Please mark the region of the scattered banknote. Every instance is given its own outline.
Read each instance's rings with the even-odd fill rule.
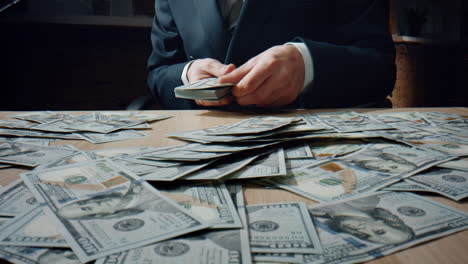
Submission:
[[[300,119],[296,117],[284,117],[262,116],[245,119],[237,123],[223,127],[213,131],[208,132],[209,135],[232,135],[253,134],[266,132],[274,130],[288,125]]]
[[[314,156],[309,145],[305,143],[300,143],[302,144],[296,144],[284,146],[285,158],[288,159],[296,159],[313,158]]]
[[[340,132],[356,132],[378,130],[392,129],[393,127],[374,119],[372,119],[367,116],[350,111],[341,112],[321,113],[313,115],[324,123],[335,129]]]
[[[374,192],[386,186],[450,159],[451,158],[439,152],[429,150],[419,149],[403,145],[379,143],[370,145],[363,149],[343,157],[331,160],[325,160],[321,163],[317,163],[291,171],[292,176],[273,178],[270,181],[276,183],[279,187],[290,191],[319,202],[337,200],[346,198],[368,192]]]
[[[206,183],[175,185],[167,185],[169,186],[158,185],[158,190],[173,200],[186,209],[192,214],[203,220],[210,225],[210,228],[220,229],[221,228],[240,228],[242,225],[236,208],[226,187],[223,183],[216,184],[212,182],[208,182]]]
[[[76,135],[85,140],[91,143],[96,144],[112,142],[125,140],[136,139],[141,138],[146,136],[145,134],[131,130],[122,130],[120,131],[113,132],[107,133],[100,133],[84,132],[76,133]]]
[[[20,215],[18,215],[6,224],[0,227],[0,245],[39,247],[68,247],[67,243],[55,225],[49,219],[42,210],[40,206],[36,205],[33,209],[26,212]]]
[[[396,191],[415,192],[434,192],[430,190],[419,185],[407,182],[407,180],[402,180],[404,181],[397,182],[391,185],[385,187],[380,190],[383,191]]]
[[[60,263],[81,264],[85,262],[81,262],[72,250],[65,248],[51,248],[29,247],[5,246],[0,246],[0,258],[1,258],[16,264],[39,264]]]
[[[73,117],[71,115],[57,112],[47,111],[34,111],[36,112],[23,113],[10,116],[11,117],[19,119],[26,120],[38,123],[46,123],[52,121],[62,119],[69,118]]]
[[[212,159],[222,157],[231,154],[229,152],[225,153],[215,152],[202,152],[190,150],[191,145],[183,145],[159,150],[145,154],[141,158],[153,160],[178,161],[195,161]]]
[[[0,144],[0,162],[4,163],[20,165],[34,167],[43,163],[63,157],[74,153],[77,149],[70,146],[68,147],[63,147],[43,146],[23,143],[13,142],[5,142]]]
[[[23,173],[21,177],[40,203],[45,213],[57,226],[69,245],[81,261],[85,262],[123,251],[139,247],[178,236],[198,230],[207,228],[206,224],[185,210],[137,176],[125,171],[108,160],[103,159],[45,170]]]
[[[29,121],[17,120],[0,120],[0,127],[2,128],[21,129],[27,129],[37,125],[37,123],[27,122]]]
[[[25,211],[29,211],[37,205],[37,201],[32,193],[20,178],[6,186],[4,188],[0,194],[0,216],[15,216],[24,213]]]
[[[39,131],[34,130],[14,129],[1,129],[0,127],[0,135],[6,136],[21,137],[26,137],[43,138],[64,139],[81,139],[80,137],[72,133],[73,134],[65,133],[58,133]]]
[[[461,158],[443,163],[442,163],[437,166],[442,167],[452,169],[468,171],[468,157],[463,157],[465,158]]]
[[[454,200],[458,201],[467,197],[468,197],[468,173],[465,171],[442,168],[433,168],[428,171],[414,175],[410,178],[406,180],[409,183],[411,183],[440,194]]]
[[[468,227],[468,217],[466,213],[413,194],[401,192],[383,192],[379,193],[373,193],[367,196],[331,203],[313,205],[309,206],[309,210],[314,219],[322,245],[324,253],[319,255],[305,254],[303,263],[358,263],[378,258],[439,237],[464,230]]]
[[[246,205],[251,251],[261,253],[296,253],[317,254],[322,253],[322,248],[313,223],[304,203],[278,203],[274,204],[266,204]]]
[[[235,84],[230,83],[226,83],[220,84],[217,78],[206,78],[187,85],[179,86],[174,89],[175,96],[178,98],[192,99],[197,100],[202,100],[217,101],[221,99],[230,94],[231,89]]]
[[[269,263],[273,264],[274,263],[303,263],[303,254],[291,253],[252,253],[252,259],[254,260],[256,264],[261,263],[265,263],[265,264]]]
[[[268,177],[285,176],[287,172],[286,171],[286,165],[284,151],[281,147],[276,150],[271,152],[260,156],[242,168],[226,176],[225,179],[243,179],[263,177]]]
[[[212,160],[207,162],[204,161],[200,162],[196,162],[186,163],[178,166],[166,167],[160,167],[153,172],[142,176],[141,178],[148,181],[173,181],[177,179],[181,178],[191,173],[210,165],[210,164],[216,160]]]
[[[12,137],[0,137],[0,142],[16,142],[30,144],[45,146],[47,146],[49,145],[51,140],[47,139],[35,138],[30,138]]]

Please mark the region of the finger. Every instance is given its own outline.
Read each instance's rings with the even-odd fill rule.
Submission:
[[[252,60],[249,60],[248,62],[244,64],[240,67],[226,74],[227,75],[220,76],[218,81],[221,83],[232,83],[236,84],[250,71],[253,66]]]
[[[272,78],[270,78],[266,80],[261,84],[259,86],[255,91],[242,96],[236,97],[237,103],[241,105],[250,105],[265,104],[272,100],[268,98],[273,96],[274,87],[267,86],[266,83],[272,83],[268,81]]]
[[[217,77],[225,75],[231,72],[235,69],[235,66],[232,64],[226,65],[221,63],[221,62],[211,59],[207,65],[206,72],[212,75],[213,76]]]

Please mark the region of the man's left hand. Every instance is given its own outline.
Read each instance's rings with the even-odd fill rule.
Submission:
[[[305,68],[302,56],[298,49],[292,45],[284,45],[280,46],[275,46],[263,52],[250,60],[240,67],[225,75],[219,77],[219,83],[238,83],[232,90],[232,93],[239,105],[256,105],[262,107],[278,107],[287,105],[294,101],[298,96],[304,84]]]

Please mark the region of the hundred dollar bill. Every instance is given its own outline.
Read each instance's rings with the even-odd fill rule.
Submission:
[[[49,219],[42,210],[40,206],[36,205],[33,209],[26,212],[20,215],[18,215],[0,228],[0,245],[26,246],[33,247],[68,247],[67,243],[57,228]]]
[[[387,186],[381,189],[381,191],[396,191],[415,192],[432,192],[432,191],[422,187],[421,186],[410,183],[405,180],[403,181],[394,183],[394,184]]]
[[[38,123],[45,123],[56,120],[68,118],[72,118],[73,116],[72,115],[55,112],[49,111],[34,111],[36,112],[23,113],[10,116],[11,117],[19,119],[26,120]]]
[[[4,128],[21,129],[28,129],[38,124],[36,123],[32,123],[27,121],[19,120],[0,120],[0,127]]]
[[[289,253],[252,253],[252,257],[256,264],[261,263],[303,263],[303,254]]]
[[[43,163],[34,168],[34,170],[39,170],[48,169],[61,166],[75,164],[81,162],[93,160],[98,159],[88,152],[83,151],[79,150],[77,150],[71,154],[67,156],[61,157],[55,160],[50,161],[45,163]]]
[[[76,121],[72,118],[68,118],[70,119],[63,119],[55,120],[45,123],[40,124],[33,127],[34,130],[57,133],[70,133],[79,131],[80,130],[67,128],[68,127],[73,126]]]
[[[126,140],[132,139],[136,139],[141,138],[146,136],[145,134],[131,130],[122,130],[120,131],[112,132],[104,134],[102,133],[98,133],[86,132],[76,133],[79,137],[91,143],[96,144],[111,142]]]
[[[3,169],[12,167],[14,165],[6,164],[0,164],[0,169]],[[1,189],[1,185],[0,187]]]
[[[349,111],[343,112],[321,113],[313,115],[321,121],[326,124],[334,128],[340,132],[352,132],[367,131],[376,130],[393,129],[392,127],[384,123],[377,120],[372,119],[367,116],[359,114],[355,112]]]
[[[464,140],[459,138],[442,135],[419,129],[406,127],[398,127],[394,126],[399,130],[385,131],[375,131],[374,134],[393,140],[399,141],[408,144],[421,147],[435,150],[454,156],[464,156],[468,155],[468,140]]]
[[[210,225],[210,228],[218,229],[223,228],[240,228],[242,225],[237,210],[225,185],[221,183],[215,184],[211,182],[196,184],[189,184],[170,186],[158,185],[158,189],[168,197],[174,200],[186,209],[192,214],[203,220]]]
[[[468,215],[463,212],[425,198],[408,193],[400,192],[379,192],[367,196],[330,203],[313,205],[309,206],[309,210],[316,224],[324,252],[322,255],[304,255],[304,263],[359,263],[381,257],[439,237],[464,230],[468,227]]]
[[[207,180],[220,179],[237,171],[243,168],[252,162],[260,156],[256,154],[253,155],[249,153],[246,157],[246,154],[240,153],[240,154],[223,158],[218,159],[209,165],[199,170],[193,172],[184,176],[183,179],[190,180]]]
[[[465,171],[441,168],[434,168],[427,171],[414,175],[410,178],[406,180],[409,183],[411,183],[440,194],[456,201],[458,201],[467,197],[468,197],[468,173]]]
[[[222,153],[227,152],[231,153],[248,150],[251,150],[265,147],[270,146],[277,143],[243,144],[205,144],[194,143],[186,145],[185,145],[183,149],[196,152],[203,152]]]
[[[125,118],[123,117],[106,116],[100,112],[93,112],[92,114],[85,116],[80,117],[80,122],[74,122],[64,128],[75,130],[99,133],[108,133],[116,131],[122,129],[126,129],[140,124],[146,121],[140,119],[129,116]]]
[[[150,113],[146,111],[135,111],[137,112],[131,111],[107,111],[105,112],[100,112],[100,115],[104,116],[107,118],[115,120],[123,119],[126,120],[137,120],[146,122],[150,122],[167,119],[173,117],[172,115],[158,114],[154,113]]]
[[[443,163],[442,163],[437,166],[442,167],[452,169],[468,171],[468,157],[463,157],[465,158],[461,158]]]
[[[286,163],[287,175],[293,175],[289,172],[294,169],[298,169],[302,167],[311,166],[312,164],[316,164],[324,162],[322,160],[318,160],[313,158],[310,158],[306,159],[286,159]]]
[[[78,257],[70,249],[60,248],[51,248],[29,247],[5,246],[0,246],[0,258],[11,262],[17,264],[44,264],[57,263],[82,264],[83,262],[79,261]]]
[[[103,159],[47,170],[37,171],[21,174],[22,178],[40,203],[45,213],[58,227],[60,231],[80,260],[84,262],[171,238],[208,227],[204,222],[186,212],[185,210],[137,176],[117,166],[109,160]]]
[[[339,156],[346,155],[361,149],[368,144],[361,140],[357,140],[347,139],[341,140],[331,139],[327,140],[316,141],[308,143],[314,158],[317,159],[331,158]]]
[[[41,146],[37,145],[14,142],[7,142],[5,143],[0,143],[0,162],[11,164],[22,165],[32,167],[34,167],[40,164],[66,156],[73,154],[76,150],[76,148],[70,147],[63,147]]]
[[[287,172],[286,169],[286,165],[284,151],[282,147],[281,147],[276,150],[258,157],[244,167],[224,177],[226,179],[244,179],[262,177],[266,177],[285,176]]]
[[[253,134],[266,132],[274,130],[286,126],[299,119],[296,117],[284,117],[262,116],[257,117],[249,118],[241,121],[235,124],[212,131],[208,132],[209,135],[222,135]]]
[[[33,130],[17,129],[0,129],[0,135],[6,136],[25,137],[49,138],[60,139],[81,139],[81,138],[74,134],[66,133],[57,133],[38,131]]]
[[[167,136],[184,140],[196,142],[204,144],[213,143],[243,142],[246,142],[246,140],[255,139],[271,136],[276,133],[270,131],[262,133],[245,135],[212,135],[215,131],[223,130],[230,126],[225,125],[224,126],[220,126],[203,129],[173,133]]]
[[[119,159],[125,160],[129,162],[142,164],[151,166],[160,167],[170,167],[182,165],[185,162],[171,161],[166,161],[152,160],[148,160],[140,158],[138,155],[134,155],[136,156],[124,157]]]
[[[139,156],[157,150],[157,149],[150,147],[132,147],[128,148],[116,148],[102,149],[98,149],[90,152],[97,158],[105,158],[116,157],[120,157],[125,158],[123,157]]]
[[[223,153],[217,152],[202,152],[194,151],[187,149],[192,147],[189,145],[183,145],[181,146],[177,146],[159,150],[141,156],[141,158],[153,160],[167,160],[172,161],[170,160],[181,161],[195,161],[211,159],[229,155],[232,154],[228,152]]]
[[[304,203],[278,203],[274,204],[259,204],[246,206],[250,240],[251,251],[261,253],[300,253],[317,254],[322,253],[322,248],[313,223]]]
[[[437,151],[421,149],[398,144],[391,144],[380,143],[367,146],[361,150],[346,156],[331,160],[326,160],[322,163],[314,164],[291,171],[292,177],[285,177],[273,178],[270,180],[282,188],[316,201],[329,201],[342,199],[368,192],[373,192],[400,180],[408,177],[435,165],[439,163],[447,161],[451,158]]]
[[[149,174],[159,170],[159,167],[144,164],[140,163],[136,163],[127,159],[116,157],[118,158],[111,158],[112,161],[121,167],[126,169],[126,170],[130,171],[135,174],[140,176],[143,175]]]
[[[416,126],[429,125],[430,123],[425,117],[418,112],[390,112],[388,113],[367,114],[369,117],[385,123],[389,125],[408,126]]]
[[[136,264],[140,263],[151,264],[167,263],[174,264],[185,264],[189,263],[206,264],[216,263],[217,264],[237,264],[252,263],[248,260],[250,253],[248,249],[242,245],[242,232],[238,229],[231,230],[224,230],[204,232],[198,232],[192,235],[153,244],[144,247],[123,252],[111,255],[105,258],[97,260],[95,264]]]
[[[6,142],[16,142],[30,144],[45,146],[48,146],[51,140],[47,139],[35,138],[30,138],[12,137],[0,137],[0,141],[1,143]]]
[[[444,125],[458,127],[462,127],[466,128],[467,126],[467,121],[468,117],[452,113],[434,112],[421,112],[420,114],[432,124],[435,125]]]
[[[283,146],[285,154],[285,158],[288,159],[298,159],[309,158],[313,158],[313,153],[312,153],[309,145],[305,143],[300,143],[302,144],[298,144]]]
[[[14,218],[11,217],[0,217],[0,228],[6,224]]]
[[[21,179],[18,179],[5,187],[0,194],[0,216],[15,216],[21,214],[26,211],[29,211],[37,205],[37,201],[31,191],[29,190]]]
[[[201,169],[215,161],[216,160],[212,160],[207,162],[204,161],[200,162],[192,162],[184,164],[178,166],[166,167],[160,167],[156,170],[151,173],[142,176],[141,178],[148,181],[172,181],[185,176],[191,173]]]

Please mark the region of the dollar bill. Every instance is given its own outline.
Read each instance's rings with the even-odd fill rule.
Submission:
[[[16,142],[30,144],[45,146],[47,146],[49,145],[51,140],[47,139],[35,138],[30,138],[12,137],[0,137],[0,142]]]
[[[28,129],[38,124],[36,123],[32,123],[27,121],[19,120],[0,120],[0,127],[4,128],[21,129]]]
[[[207,78],[195,82],[190,84],[179,86],[174,89],[175,96],[178,98],[194,99],[201,100],[217,101],[230,94],[230,90],[235,84],[230,83],[226,83],[222,84],[218,83],[217,78]]]
[[[224,156],[232,154],[228,152],[219,153],[221,152],[202,152],[190,150],[192,146],[188,145],[180,145],[182,146],[177,146],[155,151],[141,156],[141,158],[153,160],[161,160],[172,161],[170,160],[179,161],[196,161],[212,159],[217,158]]]
[[[143,175],[149,174],[155,172],[159,170],[159,167],[144,164],[140,163],[136,163],[127,159],[116,157],[118,158],[111,158],[112,161],[117,164],[121,167],[126,169],[126,170],[130,171],[135,174],[140,176]]]
[[[81,139],[80,137],[72,133],[73,134],[67,133],[59,133],[47,132],[31,130],[19,129],[1,129],[0,127],[0,135],[6,136],[23,137],[47,138],[62,139]]]
[[[175,185],[170,185],[166,186],[162,185],[158,185],[158,189],[168,197],[172,199],[189,211],[192,214],[202,219],[214,229],[227,228],[240,228],[242,225],[236,208],[226,187],[223,183],[216,184],[212,182],[208,182],[206,183]]]
[[[21,247],[15,246],[0,246],[0,258],[1,258],[16,264],[39,264],[60,263],[81,264],[85,262],[80,262],[78,258],[71,249],[59,248]]]
[[[12,167],[14,165],[6,164],[0,164],[0,169],[3,169]]]
[[[34,111],[36,112],[20,113],[22,114],[11,115],[10,117],[34,122],[39,123],[45,123],[56,120],[68,118],[72,118],[74,116],[67,114],[49,111]]]
[[[285,154],[285,158],[288,159],[297,159],[312,158],[314,157],[309,145],[305,143],[299,143],[301,144],[296,144],[283,146]]]
[[[139,247],[178,236],[208,227],[202,220],[191,215],[178,205],[144,181],[139,180],[139,177],[117,166],[109,160],[103,159],[47,170],[37,171],[21,174],[22,178],[38,200],[47,216],[56,224],[70,246],[81,261],[85,262],[123,251]]]
[[[321,245],[314,225],[304,203],[278,203],[274,204],[259,204],[246,206],[249,229],[251,252],[268,253],[298,253],[317,254],[322,253]]]
[[[153,172],[142,176],[142,179],[149,181],[173,181],[179,178],[181,178],[191,173],[201,169],[211,164],[216,160],[212,160],[207,162],[204,161],[200,162],[192,162],[183,164],[178,166],[166,167],[160,167]]]
[[[240,154],[219,159],[215,161],[209,165],[199,170],[193,172],[184,176],[183,179],[190,180],[207,180],[220,179],[237,171],[245,167],[259,157],[259,155],[246,154],[240,153]]]
[[[106,115],[100,112],[94,112],[88,116],[82,117],[78,122],[73,122],[64,128],[80,131],[92,132],[99,133],[108,133],[123,129],[127,129],[133,126],[138,125],[145,122],[144,120],[131,117],[133,116],[121,117],[123,116],[116,117],[112,115]],[[75,118],[75,121],[79,118]]]
[[[55,120],[45,123],[40,124],[33,127],[34,130],[57,133],[71,133],[79,131],[80,130],[67,128],[73,126],[76,121],[72,118],[68,119],[63,119]]]
[[[260,156],[248,164],[244,167],[224,177],[226,179],[243,179],[263,177],[268,177],[285,176],[287,172],[286,171],[286,165],[284,151],[282,146],[274,151]]]
[[[161,263],[182,264],[191,263],[208,264],[212,263],[229,264],[235,264],[252,263],[245,260],[250,253],[246,247],[242,243],[242,232],[238,229],[224,230],[204,232],[199,232],[187,237],[177,239],[173,239],[153,244],[140,248],[118,253],[96,261],[96,264],[103,264],[118,263],[116,264],[138,263],[157,264]]]
[[[0,245],[24,246],[33,247],[69,247],[60,232],[44,213],[39,205],[36,205],[33,209],[25,212],[25,213],[18,215],[0,228]]]
[[[349,111],[342,112],[338,112],[324,113],[315,114],[315,117],[324,123],[334,128],[340,132],[354,132],[367,131],[378,130],[393,129],[393,127],[386,124],[377,120],[369,118],[368,116],[359,114],[355,112]]]
[[[37,201],[31,191],[27,187],[21,179],[18,179],[5,187],[0,194],[0,216],[15,216],[24,213],[25,211],[29,211],[37,205]]]
[[[49,161],[58,159],[65,156],[72,154],[76,151],[76,148],[70,146],[68,147],[62,147],[42,146],[30,144],[14,142],[7,142],[3,143],[0,143],[0,162],[11,164],[21,165],[25,166],[34,167],[41,164]]]
[[[468,217],[466,213],[413,194],[401,192],[380,192],[361,197],[332,203],[312,205],[308,207],[317,227],[324,253],[320,255],[304,255],[304,263],[358,263],[378,258],[439,237],[464,230],[468,227]]]
[[[399,130],[385,131],[375,131],[374,133],[383,137],[389,139],[406,143],[412,145],[435,150],[454,156],[464,156],[468,155],[468,141],[459,138],[442,135],[419,129],[406,127],[398,127],[394,126]]]
[[[91,153],[79,150],[76,150],[76,151],[69,155],[58,158],[58,159],[43,163],[34,168],[34,170],[39,170],[48,169],[61,166],[75,164],[81,162],[93,160],[98,159],[91,154]]]
[[[432,192],[432,191],[418,185],[407,182],[407,180],[405,180],[403,181],[394,183],[394,184],[387,186],[381,189],[381,191],[396,191],[415,192]]]
[[[463,157],[465,158],[461,158],[443,163],[442,163],[437,166],[442,167],[452,169],[468,171],[468,157]]]
[[[465,171],[442,168],[434,168],[427,171],[414,175],[411,178],[407,179],[407,182],[420,186],[424,188],[440,194],[456,201],[458,201],[467,197],[468,197],[468,173]]]
[[[141,138],[147,136],[143,133],[138,132],[131,130],[120,130],[122,131],[118,131],[107,133],[98,133],[86,132],[76,133],[79,137],[91,143],[96,144],[112,142],[125,140],[136,139]]]
[[[308,144],[315,159],[334,158],[334,157],[346,155],[361,149],[368,144],[361,140],[344,139],[342,140],[331,139],[329,140],[325,140],[315,141],[308,143]]]
[[[97,158],[103,158],[120,157],[124,158],[125,157],[140,156],[153,151],[157,150],[156,148],[148,147],[130,147],[128,148],[115,148],[99,149],[91,151],[92,154]]]
[[[100,112],[100,115],[104,116],[107,118],[115,120],[123,119],[126,120],[137,120],[145,122],[150,122],[162,120],[167,119],[173,117],[172,115],[168,115],[162,114],[151,113],[147,111],[107,111],[105,112]]]
[[[184,149],[187,150],[197,152],[202,152],[223,153],[227,152],[231,153],[243,151],[257,149],[273,145],[277,143],[273,143],[247,144],[238,143],[240,144],[206,144],[192,143],[194,144],[189,144],[184,146]]]
[[[363,149],[349,155],[331,160],[326,160],[322,163],[318,163],[295,170],[291,170],[292,177],[287,177],[271,178],[272,182],[276,183],[278,187],[282,188],[319,202],[337,200],[346,198],[368,192],[373,192],[400,180],[411,176],[428,168],[450,159],[451,158],[439,152],[411,147],[403,145],[386,143],[370,144]]]
[[[293,122],[299,119],[295,117],[284,117],[262,116],[258,116],[251,118],[245,119],[235,124],[217,129],[218,130],[208,132],[209,135],[222,135],[253,134],[266,132],[274,130],[283,127],[292,123]]]
[[[368,114],[369,117],[385,123],[389,125],[406,126],[422,126],[431,124],[425,117],[418,112],[390,112],[386,113]]]

